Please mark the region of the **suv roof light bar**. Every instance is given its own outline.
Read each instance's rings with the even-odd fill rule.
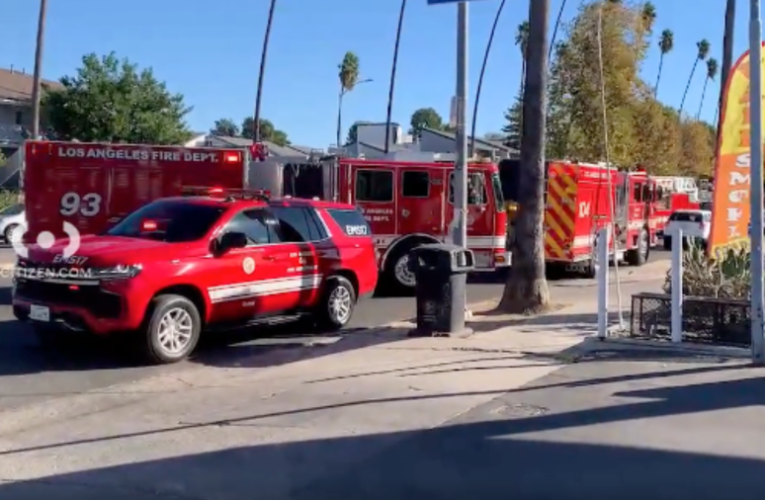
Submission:
[[[270,199],[270,191],[266,190],[240,189],[212,187],[196,186],[184,186],[182,189],[182,196],[189,196],[222,197],[227,201],[244,200],[256,200],[268,202]]]

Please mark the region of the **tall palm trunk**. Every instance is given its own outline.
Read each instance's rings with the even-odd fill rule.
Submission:
[[[687,83],[685,89],[681,102],[679,110],[679,115],[682,115],[687,94],[691,85],[694,74],[700,59],[696,57],[692,70]]]
[[[665,54],[663,51],[660,56],[660,61],[657,76],[657,78],[654,90],[654,96],[655,98],[658,94],[658,90],[663,68],[663,63]]]
[[[345,93],[342,87],[339,95],[337,115],[336,143],[337,148],[341,148],[341,142],[342,120],[342,112],[343,98]]]
[[[549,9],[549,0],[533,0],[529,8],[529,34],[526,52],[527,62],[524,90],[523,125],[519,182],[519,211],[517,215],[515,229],[515,251],[513,262],[498,309],[504,312],[536,312],[546,309],[549,304],[549,292],[545,275],[544,247],[543,242],[545,147],[546,114],[545,109],[547,74],[547,40]]]
[[[478,112],[478,108],[480,100],[482,87],[486,69],[497,26],[506,2],[506,0],[502,0],[497,10],[490,33],[485,51],[477,86],[476,94],[472,116],[471,133],[471,141],[469,151],[469,155],[472,156],[474,151],[477,120]]]
[[[40,134],[41,96],[41,78],[45,28],[46,30],[47,7],[47,0],[40,0],[40,5],[36,43],[32,96],[33,111],[32,118],[32,139],[38,139]]]
[[[390,132],[392,116],[392,107],[394,95],[396,74],[399,50],[402,28],[407,0],[402,0],[401,3],[394,46],[394,51],[390,79],[389,92],[387,106],[385,142],[385,153],[389,153],[390,143]]]
[[[733,62],[733,38],[735,31],[735,12],[736,0],[727,0],[726,4],[724,37],[723,42],[723,61],[721,70],[720,91],[716,115],[714,121],[717,127],[717,131],[718,143],[721,127],[721,115],[720,110],[722,109],[725,90],[727,84],[728,78]]]
[[[699,120],[703,107],[705,96],[706,90],[710,79],[706,78],[704,83],[701,97],[698,111],[696,117],[697,120]]]
[[[260,120],[261,104],[263,84],[269,44],[276,0],[271,0],[269,10],[262,49],[256,95],[256,102],[255,107],[253,128],[254,126],[253,141],[254,144],[260,142],[261,138],[260,129]]]

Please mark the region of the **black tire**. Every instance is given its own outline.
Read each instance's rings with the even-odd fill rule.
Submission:
[[[7,244],[12,244],[11,237],[12,239],[12,233],[20,226],[17,224],[10,224],[10,225],[6,227],[3,236]]]
[[[357,294],[355,289],[351,282],[343,276],[335,275],[327,278],[320,301],[314,312],[314,318],[316,326],[325,331],[336,331],[341,329],[349,323],[353,315],[357,300]],[[347,312],[342,313],[336,301],[344,301],[347,308]]]
[[[415,289],[415,285],[402,282],[397,275],[396,269],[402,258],[409,255],[408,254],[419,245],[412,245],[396,250],[395,252],[388,256],[383,274],[383,279],[388,288],[394,292],[400,294],[413,294]]]
[[[628,251],[625,256],[625,259],[629,265],[638,267],[643,265],[647,262],[650,252],[650,241],[648,232],[644,227],[639,234],[638,239],[638,248]],[[645,251],[641,253],[640,246],[640,242],[645,240]]]
[[[187,298],[180,295],[168,294],[155,297],[149,306],[141,333],[141,341],[145,356],[150,363],[157,364],[169,364],[178,362],[187,358],[195,349],[200,337],[202,325],[201,316],[195,304]],[[188,338],[183,337],[184,345],[174,352],[166,347],[160,338],[160,327],[163,319],[167,319],[170,314],[178,318],[180,328],[187,329]]]

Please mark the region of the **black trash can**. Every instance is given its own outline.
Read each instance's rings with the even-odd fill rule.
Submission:
[[[416,248],[409,254],[409,266],[416,278],[415,294],[416,294],[417,327],[410,332],[410,336],[465,336],[471,333],[465,326],[465,302],[467,274],[475,268],[473,252],[458,246],[447,244],[428,244]]]

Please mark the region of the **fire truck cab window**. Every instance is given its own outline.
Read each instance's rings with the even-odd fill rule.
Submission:
[[[424,171],[404,171],[402,178],[402,194],[404,197],[423,198],[427,198],[429,195],[430,181],[428,172]]]
[[[379,202],[393,202],[393,186],[394,184],[393,171],[387,170],[358,170],[356,173],[356,201]]]
[[[487,202],[487,197],[483,174],[479,173],[470,173],[468,176],[468,205],[485,205]],[[454,203],[454,174],[450,173],[449,192],[449,203]]]
[[[642,201],[646,202],[650,202],[654,201],[653,192],[652,186],[648,184],[644,184],[643,186],[642,195]]]
[[[639,202],[642,201],[643,184],[641,183],[637,183],[634,185],[633,192],[633,201]]]

